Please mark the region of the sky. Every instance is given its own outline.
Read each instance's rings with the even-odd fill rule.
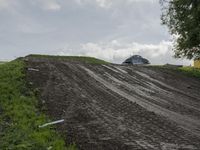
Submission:
[[[90,56],[102,59],[114,63],[122,63],[124,60],[132,55],[140,55],[148,59],[153,64],[167,64],[165,63],[190,65],[191,61],[182,59],[178,59],[173,58],[172,44],[173,42],[172,37],[169,33],[167,27],[161,25],[160,14],[161,16],[161,8],[158,0],[0,0],[0,60],[11,60],[21,56],[25,56],[29,54],[67,55]]]

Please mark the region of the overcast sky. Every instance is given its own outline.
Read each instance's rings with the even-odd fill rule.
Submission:
[[[161,25],[160,17],[161,13],[159,2],[159,0],[0,0],[0,60],[9,60],[20,56],[24,56],[28,54],[43,54],[66,55],[77,55],[92,56],[115,63],[120,63],[133,54],[138,54],[148,59],[153,64],[163,64],[168,63],[185,64],[189,65],[191,61],[183,60],[176,60],[172,57],[174,53],[171,51],[172,45],[171,38],[166,27]]]

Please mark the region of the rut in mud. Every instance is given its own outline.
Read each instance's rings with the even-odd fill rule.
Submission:
[[[41,91],[41,107],[47,109],[45,110],[54,120],[64,119],[65,121],[57,126],[58,131],[65,136],[67,142],[75,142],[81,150],[145,150],[169,150],[173,149],[196,150],[200,150],[200,80],[193,78],[187,77],[172,70],[140,66],[127,66],[110,64],[108,65],[95,65],[78,62],[66,61],[58,61],[49,59],[35,58],[30,57],[27,62],[28,68],[34,68],[27,70],[27,78],[30,83]]]

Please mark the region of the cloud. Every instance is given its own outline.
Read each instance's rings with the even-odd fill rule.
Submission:
[[[126,0],[129,2],[157,2],[157,0]]]
[[[108,8],[112,5],[112,1],[110,0],[96,0],[96,2],[100,7],[104,8]]]
[[[48,0],[44,0],[43,4],[44,2],[44,9],[49,10],[54,10],[54,11],[62,9],[61,8],[61,6],[55,1]]]
[[[115,6],[120,7],[121,5],[128,4],[128,5],[130,4],[139,3],[143,2],[148,3],[158,2],[158,0],[74,0],[77,4],[81,5],[82,3],[82,5],[87,4],[93,4],[98,6],[102,8],[112,8],[112,6]]]
[[[9,6],[10,0],[0,0],[0,8],[4,8]]]
[[[8,9],[17,4],[17,2],[13,0],[0,0],[0,10],[7,9]]]
[[[28,3],[41,8],[45,10],[49,10],[56,11],[61,9],[61,5],[58,2],[58,0],[33,0],[35,1],[29,0],[25,0],[27,1],[21,0],[0,0],[0,9],[7,9],[11,10],[12,7],[12,10],[14,6],[24,6],[25,3],[27,5]]]
[[[110,7],[112,4],[113,0],[74,0],[77,4],[82,5],[95,5],[102,8],[110,8]]]
[[[132,55],[141,55],[146,58],[149,59],[152,64],[157,64],[176,63],[189,65],[191,61],[181,60],[177,60],[173,58],[172,46],[172,42],[166,41],[161,41],[160,43],[156,44],[143,44],[134,42],[130,43],[126,43],[120,42],[116,40],[114,40],[107,43],[94,43],[90,42],[88,43],[82,44],[80,49],[81,49],[78,53],[78,55],[86,56],[90,56],[105,60],[110,62],[117,63],[122,63],[124,60]],[[68,51],[61,51],[57,54],[62,55],[77,55],[75,51],[72,50]]]
[[[61,5],[59,4],[57,0],[36,0],[36,2],[39,6],[45,10],[57,11],[61,9]]]
[[[158,2],[160,0],[0,0],[0,20],[3,22],[0,26],[0,59],[12,59],[16,56],[23,56],[32,53],[71,55],[84,55],[97,57],[115,63],[120,63],[132,54],[138,54],[147,58],[154,64],[175,63],[179,64],[183,62],[175,60],[172,56],[170,37],[166,29],[160,25],[160,6]],[[184,59],[183,63],[188,64]]]
[[[142,54],[143,56],[148,58],[151,59],[164,56],[171,48],[171,43],[169,42],[163,41],[156,45],[157,44],[142,44],[134,42],[130,43],[121,43],[116,40],[114,40],[109,43],[103,44],[87,43],[82,45],[82,49],[83,49],[86,55],[92,56],[107,60],[107,61],[116,62],[120,62],[124,60],[131,55],[136,54]]]

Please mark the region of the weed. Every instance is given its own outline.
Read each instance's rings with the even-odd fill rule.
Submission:
[[[49,127],[42,128],[38,128],[38,126],[47,122],[50,121],[48,118],[37,109],[37,104],[38,102],[34,93],[34,92],[27,88],[26,85],[24,70],[24,65],[23,61],[17,60],[11,62],[0,65],[0,149],[5,150],[45,150],[49,149],[56,150],[76,150],[75,146],[66,147],[64,141],[55,131],[55,130]]]

